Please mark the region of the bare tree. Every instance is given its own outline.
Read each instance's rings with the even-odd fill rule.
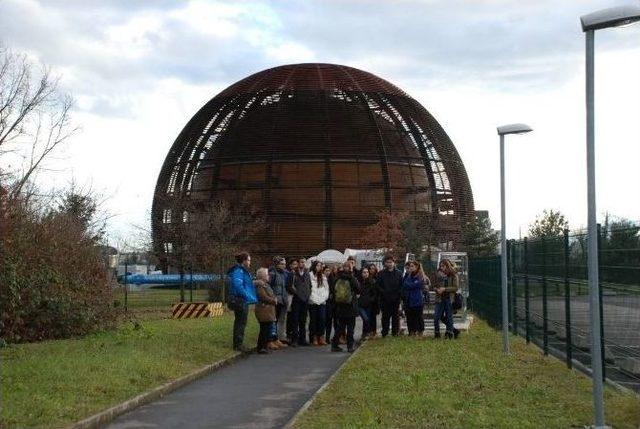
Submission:
[[[42,168],[45,160],[53,151],[72,136],[79,129],[71,123],[70,112],[73,105],[73,98],[61,90],[58,77],[52,76],[50,68],[45,66],[36,67],[24,54],[17,54],[0,45],[0,160],[4,166],[12,159],[19,160],[20,165],[12,169],[0,170],[0,179],[5,178],[11,183],[8,187],[9,198],[14,198],[20,194],[37,171]]]
[[[264,234],[268,224],[256,207],[239,198],[232,204],[225,200],[195,200],[185,195],[171,195],[162,199],[163,214],[161,230],[156,238],[163,243],[170,243],[170,248],[164,247],[157,256],[162,261],[182,274],[190,270],[222,273],[226,264],[230,263],[234,254],[241,250],[256,252],[264,249],[260,241]],[[181,296],[185,293],[181,284]]]

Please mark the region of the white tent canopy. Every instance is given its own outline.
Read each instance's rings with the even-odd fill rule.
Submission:
[[[309,259],[314,260],[319,260],[326,264],[332,264],[343,263],[347,261],[347,256],[341,252],[337,250],[331,249],[327,249],[318,254],[318,255]]]

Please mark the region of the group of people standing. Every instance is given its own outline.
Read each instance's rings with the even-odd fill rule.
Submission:
[[[282,257],[275,257],[270,268],[258,268],[254,280],[250,274],[251,258],[247,252],[236,254],[236,264],[228,270],[229,288],[228,306],[234,311],[233,346],[235,350],[248,351],[243,342],[250,305],[255,304],[255,315],[260,325],[257,348],[260,354],[287,347],[330,345],[333,352],[344,351],[340,345],[345,343],[349,352],[354,350],[354,333],[357,316],[362,318],[362,339],[377,337],[377,316],[381,313],[381,334],[384,338],[390,333],[394,336],[399,335],[401,306],[406,318],[408,334],[412,336],[422,336],[424,329],[423,311],[431,289],[435,291],[434,337],[440,338],[440,321],[444,321],[446,328],[445,338],[457,338],[459,333],[453,326],[453,299],[458,289],[458,276],[454,265],[448,260],[442,260],[435,275],[435,287],[431,288],[431,282],[418,261],[407,261],[404,272],[398,270],[394,256],[384,256],[384,268],[379,270],[375,263],[356,270],[356,259],[350,256],[344,264],[326,265],[315,259],[307,270],[305,257],[287,261]]]

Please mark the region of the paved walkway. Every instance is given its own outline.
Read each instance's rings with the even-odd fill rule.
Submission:
[[[111,429],[154,428],[227,428],[248,429],[279,428],[286,424],[304,404],[341,365],[348,357],[350,353],[331,353],[330,346],[289,348],[266,355],[254,354],[177,390],[154,402],[138,408],[118,418],[107,427]],[[361,329],[359,322],[356,331],[359,335]]]

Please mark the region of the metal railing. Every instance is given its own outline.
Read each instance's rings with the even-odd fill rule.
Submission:
[[[533,240],[509,241],[508,246],[509,327],[512,332],[541,347],[545,354],[552,354],[565,360],[568,367],[576,367],[588,371],[590,363],[590,341],[588,286],[586,275],[586,233],[565,231],[562,236]],[[625,228],[599,228],[600,294],[599,299],[602,358],[604,363],[604,378],[640,393],[640,238],[638,234],[640,227],[629,226]],[[470,259],[470,290],[469,305],[474,312],[496,327],[502,327],[500,256]]]

